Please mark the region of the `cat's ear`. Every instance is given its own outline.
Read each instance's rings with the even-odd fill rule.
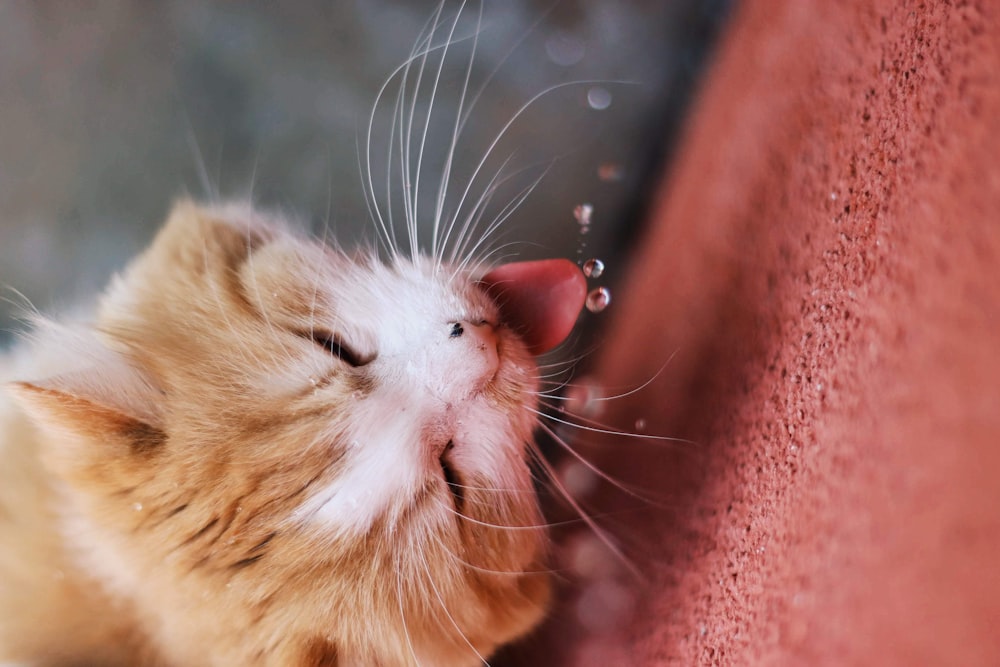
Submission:
[[[112,446],[124,446],[132,450],[147,450],[165,440],[164,433],[154,420],[148,419],[111,401],[101,400],[105,397],[87,393],[71,386],[76,384],[65,377],[55,377],[39,382],[14,382],[7,385],[8,389],[38,428],[51,437],[62,441],[105,442]]]
[[[116,353],[104,349],[92,355],[90,364],[42,380],[13,382],[7,385],[8,390],[44,437],[43,457],[59,473],[72,478],[87,470],[103,468],[110,475],[122,464],[128,465],[136,456],[146,457],[165,442],[161,411],[162,393],[146,374]]]
[[[587,291],[586,278],[576,265],[564,258],[504,264],[490,271],[480,280],[480,284],[496,303],[506,324],[519,332],[531,352],[537,355],[548,351],[560,344],[569,335],[584,305]]]
[[[246,257],[255,249],[275,236],[278,223],[246,206],[235,204],[203,206],[186,199],[175,203],[171,211],[140,264],[145,271],[152,271],[151,280],[158,283],[165,275],[174,276],[186,274],[198,275],[211,267],[227,268]]]

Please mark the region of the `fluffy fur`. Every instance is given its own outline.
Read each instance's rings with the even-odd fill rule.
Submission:
[[[41,664],[172,665],[473,665],[538,622],[549,598],[544,533],[525,453],[535,424],[536,368],[522,340],[500,322],[495,305],[467,274],[436,262],[396,258],[387,265],[310,241],[244,207],[203,208],[181,202],[153,244],[109,289],[91,328],[43,327],[34,350],[6,360],[5,375],[19,406],[0,402],[0,658]]]

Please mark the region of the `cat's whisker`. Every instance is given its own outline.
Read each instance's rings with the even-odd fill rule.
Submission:
[[[212,202],[218,202],[220,199],[220,194],[217,188],[212,185],[208,172],[205,160],[192,123],[187,111],[186,105],[180,104],[180,111],[185,127],[189,147],[194,156],[196,170],[200,184],[206,197]]]
[[[380,215],[373,206],[372,201],[373,197],[368,193],[367,188],[363,182],[364,199],[369,219],[375,227],[377,245],[385,249],[390,260],[396,256],[396,247],[394,234],[390,234],[388,230],[383,226]],[[366,171],[368,172],[368,178],[371,178],[370,171],[370,167],[366,169],[362,164],[360,144],[357,144],[358,158],[358,167],[363,179]]]
[[[403,198],[406,225],[409,236],[411,257],[417,257],[419,250],[417,227],[417,212],[414,207],[416,198],[413,188],[414,182],[411,171],[412,132],[417,103],[420,98],[421,85],[430,50],[424,48],[419,60],[412,97],[408,100],[409,110],[408,115],[401,106],[398,117],[399,125],[399,141],[401,177],[404,189]],[[427,44],[431,43],[437,31],[444,3],[440,3],[434,13],[431,28],[426,38]],[[410,65],[403,72],[400,90],[401,95],[404,100],[408,84]]]
[[[564,364],[566,365],[552,365],[547,372],[537,374],[536,379],[539,385],[545,388],[541,391],[531,392],[543,397],[549,396],[548,392],[559,390],[573,385],[572,380],[577,370],[576,365]],[[559,400],[564,400],[562,394],[554,394],[550,396]]]
[[[478,239],[473,247],[464,253],[465,257],[459,265],[460,270],[464,270],[471,257],[483,254],[488,257],[495,252],[520,243],[506,243],[493,250],[489,250],[489,244],[494,243],[494,234],[530,194],[540,181],[539,179],[526,188],[521,194],[516,201],[512,201],[498,216]]]
[[[461,91],[458,98],[458,104],[455,114],[455,120],[449,145],[446,155],[439,182],[433,217],[432,250],[431,255],[439,268],[443,257],[446,239],[439,244],[439,228],[446,199],[459,138],[461,134],[463,111],[470,83],[478,45],[478,37],[482,28],[483,4],[480,0],[475,33],[475,36],[466,65]]]
[[[539,378],[539,385],[546,385],[549,389],[542,391],[529,392],[540,399],[544,399],[560,401],[567,400],[562,394],[562,390],[568,385],[568,382],[561,380],[551,380]],[[563,371],[551,374],[546,377],[558,377],[571,371]]]
[[[488,249],[482,254],[471,261],[471,265],[466,265],[466,267],[460,271],[456,268],[451,278],[453,281],[458,275],[469,276],[480,276],[485,273],[485,269],[494,266],[504,263],[506,260],[516,258],[518,253],[514,251],[503,253],[507,250],[524,244],[513,240]]]
[[[3,290],[13,294],[17,298],[5,297],[0,298],[1,301],[8,304],[13,307],[14,312],[13,317],[26,322],[34,321],[37,319],[45,319],[42,313],[31,301],[24,293],[9,285],[3,285]]]
[[[535,409],[531,410],[542,418],[585,431],[605,435],[611,435],[649,441],[654,441],[689,444],[695,445],[697,443],[688,439],[631,432],[593,421],[579,415],[574,415],[574,419],[588,423],[582,424],[559,418],[547,412]]]
[[[485,486],[461,484],[456,482],[451,482],[450,484],[463,490],[472,491],[478,491],[488,493],[523,494],[530,495],[534,493],[532,489],[517,488],[511,487]]]
[[[579,453],[551,428],[543,423],[539,427],[575,459],[596,475],[624,493],[645,503],[656,506],[661,506],[658,501],[651,499],[629,487],[605,472],[588,459]]]
[[[554,5],[536,19],[511,46],[507,53],[499,60],[491,72],[485,77],[469,103],[463,115],[461,109],[467,97],[469,78],[475,54],[475,45],[470,57],[459,105],[458,121],[453,132],[452,143],[447,156],[443,179],[450,179],[454,153],[457,142],[482,95],[496,75],[529,34],[535,30],[554,7]],[[466,186],[460,201],[447,226],[445,237],[439,245],[442,256],[448,244],[448,240],[461,213],[462,206],[479,170],[478,168],[466,182]],[[450,262],[454,263],[457,257],[463,254],[457,247],[464,244],[463,240],[468,232],[471,221],[480,219],[474,212],[480,207],[478,201],[472,212],[468,214],[451,252]],[[439,201],[435,216],[435,239],[437,235],[437,225],[443,210],[446,186],[439,193]],[[479,198],[481,203],[484,196],[491,196],[494,183],[506,164],[506,160]],[[479,166],[483,165],[496,144],[494,140]],[[482,13],[482,3],[480,3],[480,10],[476,33],[481,29]],[[511,177],[523,171],[519,168]],[[464,255],[467,259],[472,255]]]
[[[254,151],[254,157],[252,162],[247,195],[247,204],[249,208],[252,208],[254,204],[254,190],[256,186],[260,157],[260,150],[259,148]]]
[[[454,34],[465,6],[464,1],[452,20],[447,39],[442,44],[434,45],[434,39],[442,23],[441,16],[445,3],[439,3],[436,11],[421,32],[410,58],[401,70],[401,78],[393,124],[398,123],[398,135],[399,167],[403,190],[402,196],[405,216],[406,228],[410,238],[411,257],[416,257],[419,251],[418,225],[419,181],[427,135],[431,124],[438,85],[449,48],[470,38],[464,37],[458,38]],[[435,51],[441,51],[436,74],[429,94],[428,109],[422,128],[417,125],[417,131],[422,135],[415,167],[412,152],[414,147],[413,140],[417,104],[423,97],[423,78],[429,55]],[[415,82],[412,87],[412,95],[408,97],[410,67],[419,60]],[[391,177],[387,182],[387,192],[391,191]],[[478,28],[471,37],[475,41],[479,33]],[[394,141],[390,138],[390,153]],[[404,109],[408,103],[409,113]],[[391,153],[388,162],[392,162]]]
[[[380,87],[370,111],[365,137],[364,164],[362,182],[371,219],[376,223],[377,228],[382,234],[394,257],[398,256],[398,247],[395,235],[395,227],[392,221],[392,169],[396,126],[395,121],[405,86],[405,75],[414,61],[436,48],[430,44],[430,36],[426,39],[419,37],[408,58],[389,75]],[[383,98],[395,79],[402,74],[404,81],[397,91],[397,98],[389,125],[390,133],[388,143],[388,157],[386,165],[386,194],[387,216],[383,217],[382,212],[378,204],[378,197],[371,168],[372,164],[372,141],[375,128],[375,120]],[[421,34],[426,31],[430,18]],[[361,159],[359,150],[359,163]]]
[[[540,374],[535,377],[539,385],[550,388],[543,391],[530,392],[542,398],[551,398],[557,400],[566,400],[562,394],[550,394],[547,392],[560,390],[572,385],[571,381],[567,379],[559,379],[565,376],[571,377],[576,368],[570,367],[559,369],[555,369],[548,373]]]
[[[479,659],[483,665],[489,667],[489,663],[486,659],[476,648],[459,625],[452,614],[441,594],[429,568],[425,560],[420,559],[427,577],[427,581],[440,604],[442,610],[463,640],[475,654]]]
[[[536,377],[541,384],[561,387],[576,386],[572,381],[577,370],[578,365],[585,361],[592,351],[586,351],[566,359],[553,361],[546,364],[538,364],[537,369],[548,371],[543,373],[539,373]],[[568,376],[567,380],[553,380],[550,378],[558,378],[563,376]]]
[[[488,146],[484,154],[470,174],[456,207],[455,211],[461,211],[470,195],[474,185],[478,180],[480,174],[492,157],[496,149],[512,127],[523,114],[539,100],[556,91],[566,87],[587,85],[597,83],[608,83],[604,81],[575,80],[552,85],[537,93],[522,104],[500,129]]]
[[[514,570],[500,570],[482,567],[468,562],[455,553],[444,544],[437,537],[432,535],[433,539],[437,542],[442,552],[450,558],[464,567],[484,574],[495,575],[518,577],[525,575],[559,575],[564,571],[552,568],[548,568],[537,570],[526,570],[522,569]]]
[[[467,108],[458,131],[460,135],[466,124],[471,117],[481,97],[496,76],[529,35],[542,24],[549,15],[556,7],[558,3],[552,3],[544,12],[540,13],[533,23],[527,27],[517,39],[513,41],[507,52],[498,61],[488,75],[484,77]]]
[[[398,143],[399,161],[397,167],[402,189],[401,196],[402,200],[404,228],[407,233],[410,256],[415,256],[415,250],[414,231],[411,226],[413,218],[410,208],[410,196],[409,192],[410,184],[407,174],[407,152],[405,144],[405,105],[407,84],[409,75],[409,64],[401,76],[401,80],[393,113],[390,132],[390,142],[388,150],[387,163],[386,191],[391,206],[393,155],[393,142]],[[426,57],[425,50],[422,57]]]
[[[430,91],[417,154],[415,172],[413,183],[411,211],[414,217],[413,234],[417,233],[416,217],[419,213],[420,182],[427,137],[434,111],[438,88],[449,49],[454,42],[454,34],[466,4],[463,0],[452,21],[439,58]],[[408,153],[406,159],[407,164],[406,183],[411,183],[409,168],[410,160],[409,151],[412,146],[412,133],[414,116],[421,89],[420,81],[423,77],[426,57],[421,63],[412,101],[406,141]],[[439,18],[444,2],[438,8],[431,34],[432,38],[437,31]],[[432,257],[436,257],[436,219],[432,241]],[[478,38],[478,30],[474,37],[473,56]]]
[[[328,232],[330,228],[331,224],[335,224],[333,217],[333,200],[334,202],[332,158],[330,154],[330,148],[327,149],[327,180],[326,205],[324,210],[323,225],[323,244],[327,245]]]
[[[466,248],[474,230],[478,228],[493,198],[500,189],[523,174],[538,168],[542,164],[549,165],[542,172],[537,180],[543,179],[552,162],[529,164],[507,173],[507,167],[516,155],[512,153],[500,164],[471,209],[465,216],[461,227],[454,240],[450,239],[462,211],[458,208],[450,217],[442,247],[446,247],[450,241],[452,246],[449,261],[454,264],[460,256],[469,259],[476,253],[467,252]],[[494,219],[501,216],[512,203],[508,203]],[[479,235],[480,241],[485,241],[491,232]],[[512,201],[517,200],[516,194]],[[520,202],[514,206],[515,210]]]
[[[549,483],[555,487],[570,506],[580,517],[595,535],[637,579],[642,580],[644,576],[637,566],[632,562],[608,534],[580,504],[560,480],[558,474],[542,453],[537,444],[532,444],[530,449],[540,467],[544,470],[549,479]]]
[[[582,362],[598,351],[599,346],[596,344],[592,344],[585,349],[567,358],[563,358],[555,351],[546,353],[539,358],[546,359],[546,363],[538,363],[537,366],[540,369],[554,368],[560,366],[574,366]]]
[[[667,367],[674,359],[679,351],[677,348],[668,358],[655,373],[647,380],[641,384],[623,392],[608,396],[593,396],[590,400],[598,402],[617,400],[633,395],[646,388],[660,377]],[[550,396],[548,397],[557,400],[569,400],[564,396]],[[566,386],[579,386],[568,382]]]
[[[496,524],[479,520],[462,513],[450,506],[445,501],[437,500],[438,504],[443,508],[463,521],[492,529],[515,532],[524,531],[536,531],[556,527],[578,523],[578,520],[573,520],[557,522],[548,522],[539,524],[523,525],[510,525]]]
[[[458,234],[452,254],[452,262],[459,256],[469,257],[477,253],[478,246],[483,244],[520,206],[530,195],[546,176],[553,163],[547,160],[546,166],[532,182],[517,194],[504,206],[484,232],[478,235],[477,244],[471,249],[466,249],[472,236],[471,232],[477,229],[488,204],[497,190],[508,182],[526,172],[538,168],[539,164],[528,165],[513,172],[501,179],[499,178],[509,161],[513,159],[513,153],[500,167],[487,188],[488,198],[480,197],[477,201]]]
[[[499,187],[506,182],[508,178],[500,178],[509,162],[514,158],[512,154],[503,161],[490,180],[483,189],[475,204],[466,215],[458,236],[452,247],[449,257],[449,262],[454,264],[459,256],[461,242],[467,230],[471,227],[477,226],[486,208]],[[451,240],[451,235],[462,213],[461,208],[457,208],[449,217],[441,244],[443,253]]]
[[[403,605],[404,595],[402,581],[402,577],[405,570],[397,564],[394,569],[396,581],[397,597],[400,619],[403,629],[405,638],[412,658],[419,667],[420,662],[417,656],[413,645],[408,623]]]

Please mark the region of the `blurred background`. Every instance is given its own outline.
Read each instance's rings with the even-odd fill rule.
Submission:
[[[434,4],[368,0],[364,2],[186,2],[0,3],[0,346],[10,338],[25,299],[47,314],[86,304],[127,261],[147,244],[177,197],[251,199],[347,246],[375,239],[361,178],[369,118],[373,118],[372,165],[380,207],[386,209],[386,156],[400,77],[393,79],[373,117],[372,108],[382,85],[409,56],[434,15]],[[644,183],[662,162],[727,3],[723,0],[643,2],[508,0],[478,4],[445,3],[433,45],[443,44],[453,23],[455,44],[449,48],[429,123],[420,194],[420,224],[428,224],[469,61],[475,49],[463,124],[445,210],[454,213],[470,178],[496,137],[502,138],[472,183],[461,213],[467,213],[498,171],[503,181],[483,219],[488,222],[541,175],[540,184],[505,222],[497,242],[512,242],[503,252],[522,256],[600,257],[607,263],[606,281],[614,281],[619,249],[639,221]],[[591,224],[583,229],[572,213],[579,204],[593,204]],[[416,119],[427,118],[429,86],[418,95]],[[426,83],[443,49],[432,51]],[[519,116],[517,110],[548,89]],[[401,205],[393,203],[398,228]]]

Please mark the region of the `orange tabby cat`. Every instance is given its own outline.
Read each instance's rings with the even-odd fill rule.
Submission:
[[[0,402],[0,659],[43,665],[473,665],[538,622],[547,605],[546,540],[526,458],[536,420],[537,371],[531,356],[563,340],[581,308],[586,282],[574,265],[560,260],[503,266],[481,279],[434,260],[396,257],[386,264],[307,240],[275,220],[240,206],[206,208],[180,203],[152,245],[108,288],[92,326],[41,325],[33,345],[0,362],[16,403]]]

